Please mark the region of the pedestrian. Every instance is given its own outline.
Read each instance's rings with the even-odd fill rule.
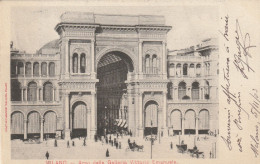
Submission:
[[[173,149],[173,143],[171,141],[170,148]]]
[[[74,141],[72,141],[72,145],[74,148],[75,144]]]
[[[84,139],[83,142],[83,146],[86,146],[86,139]]]
[[[121,149],[121,142],[119,142],[119,149]]]
[[[48,160],[49,159],[49,155],[48,150],[45,155],[46,159]]]
[[[54,147],[57,147],[57,140],[55,139],[54,143]]]
[[[111,144],[113,148],[113,141],[111,139]]]
[[[70,144],[68,140],[67,143],[67,148],[70,148]]]
[[[109,150],[107,149],[106,153],[106,157],[107,157],[111,156],[109,154]]]

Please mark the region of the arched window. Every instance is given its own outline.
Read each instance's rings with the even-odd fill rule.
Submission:
[[[183,99],[184,96],[186,96],[186,83],[184,82],[180,82],[178,86],[178,99]]]
[[[153,69],[151,70],[153,70],[153,74],[157,74],[158,73],[157,62],[157,56],[154,54],[152,58],[152,65]]]
[[[183,75],[187,75],[188,73],[188,69],[187,71],[188,67],[188,64],[184,64],[183,67]]]
[[[86,68],[86,56],[83,52],[80,57],[80,73],[85,73],[86,71],[85,72]]]
[[[198,128],[199,128],[198,130],[199,134],[208,134],[209,128],[209,111],[206,109],[202,109],[199,113],[199,121]]]
[[[190,64],[189,74],[191,77],[195,77],[195,69],[194,64]]]
[[[29,101],[37,101],[37,84],[35,82],[31,82],[28,84],[28,88],[27,99]]]
[[[37,62],[36,61],[33,65],[33,76],[39,76],[39,63]]]
[[[175,76],[175,65],[174,64],[170,64],[169,69],[169,76],[171,77]]]
[[[150,69],[149,71],[150,67],[150,55],[147,54],[145,57],[145,61],[146,73],[150,73]]]
[[[54,62],[50,62],[49,65],[49,76],[55,76],[55,63]]]
[[[18,75],[24,75],[24,64],[22,62],[18,62],[18,68],[17,72],[18,70]]]
[[[193,82],[192,85],[192,99],[199,99],[199,83],[197,82]]]
[[[31,64],[32,63],[28,62],[27,61],[25,69],[26,73],[26,76],[31,76],[32,71],[31,73],[31,71],[32,67],[31,69]]]
[[[187,134],[194,134],[196,133],[195,128],[196,130],[195,126],[196,128],[195,112],[194,110],[190,109],[185,113],[185,121],[184,125],[185,127],[184,133]]]
[[[181,63],[177,64],[176,69],[176,75],[177,77],[181,77],[181,64],[179,64]]]
[[[73,73],[78,73],[78,55],[79,54],[75,53],[73,55]]]
[[[16,135],[18,134],[23,135],[24,133],[24,117],[22,113],[20,112],[15,112],[11,114],[11,134],[16,134]]]
[[[16,80],[12,80],[11,83],[11,101],[21,101],[21,84]]]
[[[48,63],[44,62],[41,64],[41,75],[43,76],[47,76],[47,64]]]
[[[205,99],[209,99],[210,97],[210,85],[208,81],[204,82],[206,83],[205,91],[205,95],[202,96],[205,96]]]
[[[201,64],[197,64],[196,67],[196,76],[200,76],[201,74]]]
[[[52,83],[48,82],[46,82],[43,87],[43,99],[46,103],[47,102],[53,101],[53,87]]]

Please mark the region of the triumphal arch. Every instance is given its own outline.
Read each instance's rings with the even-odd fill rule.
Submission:
[[[67,139],[76,134],[86,133],[88,137],[92,137],[96,134],[102,134],[125,128],[135,136],[143,136],[150,133],[163,133],[167,135],[166,129],[167,125],[166,117],[167,105],[166,92],[167,94],[167,64],[166,60],[167,32],[172,28],[165,25],[165,18],[162,16],[157,16],[141,15],[137,16],[129,15],[106,15],[90,13],[68,12],[61,15],[61,21],[55,28],[60,37],[59,41],[61,74],[60,73],[59,88],[62,103],[65,138]]]

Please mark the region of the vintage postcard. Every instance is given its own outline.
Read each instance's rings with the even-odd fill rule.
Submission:
[[[124,0],[100,1],[0,1],[0,30],[1,114],[1,163],[48,164],[175,164],[198,163],[260,163],[260,77],[260,32],[260,1],[234,1],[222,0],[200,1],[128,1]]]

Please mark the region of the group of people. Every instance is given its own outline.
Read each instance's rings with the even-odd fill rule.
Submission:
[[[112,140],[111,134],[109,137],[105,136],[105,140],[106,144],[110,144],[113,148],[114,145],[116,148],[117,149],[121,149],[121,142],[118,141],[118,135],[117,138],[115,138]]]

